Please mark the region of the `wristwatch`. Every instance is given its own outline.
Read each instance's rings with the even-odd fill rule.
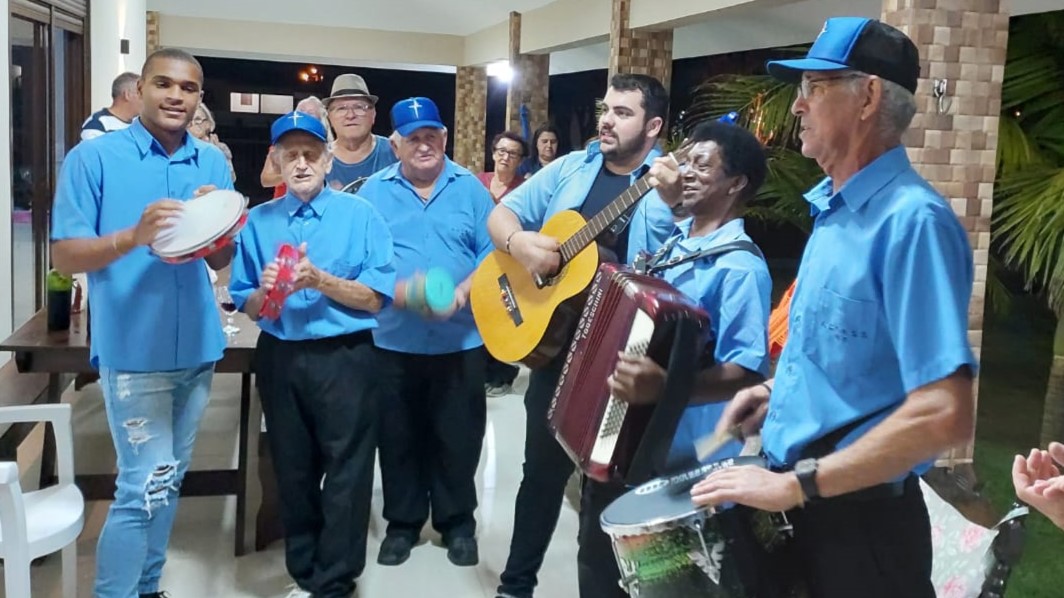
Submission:
[[[820,498],[820,494],[816,479],[818,464],[818,460],[810,458],[798,461],[795,466],[794,471],[797,477],[801,488],[807,502],[813,501]]]

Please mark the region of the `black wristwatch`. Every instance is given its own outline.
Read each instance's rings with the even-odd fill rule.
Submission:
[[[816,479],[818,464],[817,459],[804,459],[797,462],[795,466],[794,471],[798,479],[801,488],[807,502],[811,502],[820,498],[820,494]]]

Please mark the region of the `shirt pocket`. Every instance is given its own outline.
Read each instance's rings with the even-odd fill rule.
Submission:
[[[339,278],[349,280],[355,280],[361,272],[362,264],[344,260],[336,260],[327,271],[331,274]]]
[[[807,328],[805,354],[831,378],[837,381],[856,374],[864,374],[871,370],[877,320],[876,304],[870,301],[850,298],[825,288],[820,290]]]

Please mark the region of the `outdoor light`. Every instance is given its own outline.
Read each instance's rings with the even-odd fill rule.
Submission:
[[[499,61],[488,65],[487,66],[487,76],[496,78],[505,83],[509,83],[513,77],[513,71],[508,61]]]

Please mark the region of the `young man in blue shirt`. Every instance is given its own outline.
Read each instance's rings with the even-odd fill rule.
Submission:
[[[800,85],[792,110],[801,120],[802,154],[815,159],[829,177],[806,195],[816,219],[798,274],[790,312],[789,336],[772,381],[737,393],[722,417],[719,430],[740,424],[748,433],[760,428],[764,451],[773,471],[741,467],[714,473],[691,490],[700,505],[733,502],[768,511],[787,511],[794,528],[796,566],[814,596],[932,597],[930,523],[917,478],[946,450],[971,439],[974,414],[972,382],[977,365],[968,341],[968,310],[973,284],[972,254],[966,233],[948,203],[912,168],[900,139],[916,111],[914,96],[921,67],[916,46],[903,33],[881,22],[865,18],[830,18],[805,59],[769,62],[771,75]]]
[[[233,188],[226,159],[217,148],[194,139],[185,131],[202,96],[203,71],[197,60],[183,50],[165,49],[153,53],[144,64],[137,89],[144,108],[129,128],[80,143],[68,154],[60,174],[53,213],[52,258],[56,270],[69,273],[88,272],[92,325],[91,364],[100,370],[105,407],[117,457],[118,473],[115,496],[98,540],[95,595],[101,598],[160,597],[159,583],[182,480],[188,468],[197,429],[209,397],[214,364],[222,355],[225,343],[207,270],[199,260],[179,265],[168,265],[151,254],[148,247],[182,210],[182,202],[213,188]],[[213,269],[226,267],[233,252],[229,247],[206,258]]]
[[[771,280],[765,260],[745,232],[742,214],[748,202],[754,198],[766,176],[766,159],[760,143],[748,130],[728,123],[710,122],[698,126],[690,135],[688,158],[680,168],[667,157],[659,162],[674,174],[666,185],[663,171],[658,193],[685,219],[676,224],[678,231],[649,264],[666,280],[686,296],[698,302],[708,313],[710,322],[709,345],[705,348],[713,363],[699,374],[704,382],[712,383],[713,395],[704,394],[690,404],[682,416],[672,442],[668,468],[673,472],[699,466],[694,443],[713,433],[726,403],[737,390],[764,380],[769,366],[767,327],[770,306]],[[614,397],[636,404],[658,402],[664,385],[665,371],[648,357],[637,358],[621,353],[615,373],[608,382]],[[626,592],[619,589],[619,569],[615,567],[581,573],[581,596],[626,596]],[[581,511],[590,513],[595,523],[606,506],[628,490],[623,485],[588,482]],[[598,525],[581,530],[581,549],[592,543],[607,551],[613,543]],[[710,462],[738,455],[742,446],[734,441],[703,460]],[[594,586],[585,586],[584,576],[594,578]]]
[[[285,536],[287,569],[298,586],[289,596],[350,597],[364,566],[373,476],[377,412],[371,384],[374,374],[371,330],[378,326],[377,312],[389,302],[395,282],[391,237],[377,211],[365,200],[328,188],[324,178],[332,162],[321,120],[300,112],[291,112],[277,119],[271,128],[273,154],[288,190],[285,196],[254,208],[238,238],[229,291],[238,307],[258,322],[261,329],[255,355],[255,368],[277,480]],[[300,259],[294,271],[293,289],[276,321],[258,316],[277,279],[279,268],[273,258],[283,242],[298,247]]]
[[[485,374],[483,344],[467,304],[472,273],[493,248],[487,233],[487,218],[493,206],[490,194],[472,173],[448,159],[444,152],[447,134],[435,104],[429,98],[417,97],[400,101],[390,111],[395,132],[391,139],[400,162],[370,177],[358,193],[378,208],[395,240],[395,265],[398,278],[410,284],[413,275],[441,268],[457,284],[452,306],[427,316],[398,297],[395,303],[380,314],[380,327],[374,331],[380,410],[380,460],[384,497],[383,516],[388,522],[386,537],[381,546],[377,563],[393,566],[406,561],[431,511],[432,525],[441,534],[451,563],[467,567],[478,563],[474,513],[477,505],[475,478],[486,422]]]
[[[613,77],[603,101],[605,110],[599,121],[599,139],[583,151],[573,152],[550,163],[503,199],[493,210],[487,226],[496,247],[511,254],[533,274],[553,274],[560,262],[560,241],[537,232],[550,217],[562,210],[578,210],[589,220],[646,172],[660,152],[657,147],[668,105],[668,93],[657,79],[643,75],[620,74]],[[508,561],[498,591],[501,596],[530,598],[537,582],[537,575],[557,523],[566,482],[574,469],[572,462],[547,428],[547,412],[566,354],[565,349],[547,365],[532,372],[525,397],[526,429],[524,474],[515,504],[514,528]],[[640,247],[654,252],[675,229],[672,212],[653,190],[598,240],[609,260],[629,263]],[[613,561],[612,551],[587,557],[599,563]]]

